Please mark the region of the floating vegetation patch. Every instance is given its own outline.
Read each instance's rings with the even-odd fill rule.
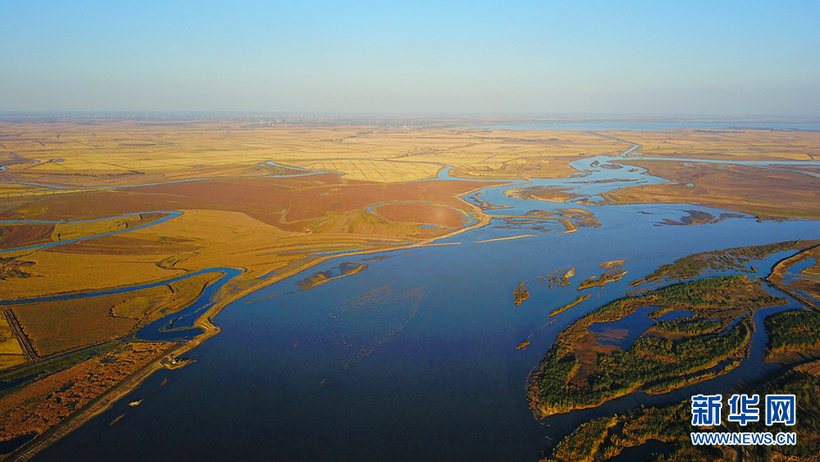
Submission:
[[[707,212],[695,210],[684,210],[687,214],[679,220],[664,219],[661,225],[684,226],[717,223],[730,218],[744,218],[744,215],[735,213],[722,213],[717,217]]]

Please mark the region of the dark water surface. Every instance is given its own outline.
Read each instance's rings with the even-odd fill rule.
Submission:
[[[756,314],[751,358],[727,375],[667,395],[651,396],[635,393],[596,408],[536,421],[527,406],[525,385],[528,373],[537,366],[558,332],[576,318],[633,289],[627,284],[676,259],[697,252],[820,236],[818,221],[761,222],[747,216],[696,226],[667,226],[663,220],[680,220],[690,209],[718,215],[726,211],[691,205],[587,206],[508,198],[502,192],[518,185],[483,189],[481,200],[511,207],[487,212],[498,216],[575,207],[593,212],[602,226],[559,234],[565,228],[554,220],[512,226],[499,216],[491,225],[441,240],[455,245],[330,260],[228,305],[215,319],[224,331],[187,355],[197,361],[179,370],[158,372],[125,399],[34,458],[39,461],[102,460],[135,461],[149,460],[398,461],[434,460],[507,461],[537,460],[546,446],[588,418],[623,411],[637,405],[671,402],[701,391],[723,392],[744,381],[758,378],[772,367],[760,364],[766,339],[762,327],[763,316],[786,307],[769,308]],[[643,170],[591,168],[594,159],[603,164],[612,158],[599,157],[575,163],[591,174],[581,179],[537,180],[528,185],[561,185],[591,196],[626,184],[577,182],[619,178],[651,183],[666,181],[645,175]],[[298,290],[297,282],[315,273],[367,258],[368,268],[307,290]],[[598,266],[608,260],[625,260],[626,277],[602,287],[578,291],[578,282],[606,271]],[[537,277],[575,267],[571,285],[551,287]],[[767,274],[774,262],[794,252],[784,252],[753,264],[759,276]],[[551,311],[591,292],[590,299],[550,319]],[[516,307],[512,291],[524,281],[530,297]],[[645,312],[616,326],[630,330],[647,323]],[[523,235],[536,237],[481,243],[475,241]],[[138,407],[128,407],[128,401],[144,400]],[[531,341],[524,350],[515,348],[525,340]]]

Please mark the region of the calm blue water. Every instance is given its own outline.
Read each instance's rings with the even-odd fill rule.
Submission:
[[[596,323],[588,327],[588,330],[598,335],[599,344],[610,346],[616,346],[624,350],[628,349],[638,337],[642,335],[645,330],[654,325],[656,321],[648,316],[658,306],[646,306],[637,309],[635,313],[629,316],[613,322],[607,323]]]
[[[496,216],[491,225],[441,240],[459,244],[366,256],[369,268],[308,290],[294,291],[297,282],[322,269],[335,267],[356,257],[340,257],[262,289],[227,306],[215,319],[224,331],[188,354],[196,362],[179,370],[158,372],[125,399],[37,456],[39,461],[100,460],[270,460],[293,461],[538,460],[546,444],[592,417],[619,412],[641,404],[656,404],[688,398],[693,392],[724,392],[741,382],[759,377],[771,368],[760,363],[765,341],[762,317],[785,307],[762,310],[755,316],[756,330],[750,359],[729,374],[668,395],[650,396],[638,392],[595,408],[536,421],[526,404],[526,377],[550,347],[557,333],[578,317],[634,289],[627,284],[653,271],[659,265],[696,252],[820,236],[818,221],[759,222],[746,216],[698,226],[658,226],[665,219],[678,220],[692,209],[719,215],[725,211],[690,205],[582,206],[509,198],[502,191],[516,186],[484,188],[481,200],[512,207],[487,212]],[[623,185],[593,182],[615,177],[652,183],[665,181],[645,175],[642,169],[592,169],[589,164],[600,157],[578,161],[578,167],[591,173],[582,180],[538,180],[525,185],[566,185],[589,197]],[[565,227],[550,219],[509,229],[505,216],[534,210],[556,211],[570,206],[591,211],[602,225],[557,235]],[[602,287],[578,291],[578,282],[605,272],[598,265],[608,260],[625,260],[626,277]],[[550,286],[537,277],[575,267],[569,286]],[[514,305],[512,291],[523,281],[531,296],[519,306]],[[550,319],[551,311],[591,292],[590,299]],[[481,243],[477,241],[525,234],[537,237]],[[774,261],[752,262],[765,275]],[[128,407],[127,402],[144,399],[139,407]],[[526,339],[532,343],[524,349],[515,348]],[[637,326],[624,320],[627,330]]]

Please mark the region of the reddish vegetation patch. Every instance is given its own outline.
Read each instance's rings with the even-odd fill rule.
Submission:
[[[578,360],[579,367],[576,374],[571,378],[569,383],[572,388],[584,388],[589,386],[589,378],[600,372],[597,365],[599,355],[607,355],[620,349],[614,346],[600,344],[597,334],[587,332],[575,345],[573,352],[573,356]]]
[[[0,249],[4,250],[30,246],[52,242],[52,235],[54,228],[54,224],[13,224],[0,227]]]
[[[253,178],[222,180],[210,180],[85,193],[81,195],[71,194],[44,198],[38,204],[46,209],[38,218],[55,220],[70,219],[74,220],[105,217],[151,210],[168,210],[191,209],[236,211],[243,212],[256,219],[289,231],[301,231],[306,224],[326,216],[328,211],[339,212],[354,210],[384,202],[415,201],[432,203],[463,209],[466,205],[456,197],[471,190],[493,184],[488,182],[430,181],[387,185],[361,182],[344,182],[339,174],[322,174],[313,176],[290,178]],[[21,213],[10,210],[0,214],[0,219],[20,219]]]
[[[465,221],[462,215],[458,212],[450,208],[430,204],[410,203],[396,203],[383,205],[376,208],[377,213],[392,222],[404,222],[434,225],[446,228],[457,228],[463,226]]]

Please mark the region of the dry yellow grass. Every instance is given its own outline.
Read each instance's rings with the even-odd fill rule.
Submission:
[[[820,179],[788,169],[732,165],[724,166],[708,163],[692,163],[652,160],[630,160],[623,163],[645,167],[653,174],[673,181],[665,184],[634,186],[620,189],[604,194],[608,200],[615,203],[682,203],[697,204],[752,214],[762,217],[783,217],[820,218],[817,192],[820,187]]]
[[[110,122],[102,125],[50,124],[0,124],[5,149],[15,152],[22,160],[37,161],[10,165],[0,178],[36,179],[46,183],[93,186],[139,183],[210,177],[260,176],[278,173],[280,169],[264,163],[271,160],[279,164],[293,167],[302,166],[343,172],[351,179],[385,182],[394,182],[434,177],[441,164],[454,165],[454,175],[493,177],[561,177],[574,172],[565,162],[581,155],[616,154],[626,149],[629,145],[583,132],[558,132],[434,129],[405,130],[365,127],[342,128],[326,127],[285,127],[225,121],[161,125],[153,123],[127,122]]]
[[[391,183],[434,178],[442,166],[431,164],[372,160],[339,159],[335,160],[327,160],[305,164],[304,167],[309,169],[345,173],[345,179],[366,181],[387,182]]]
[[[35,193],[45,194],[52,191],[48,188],[40,186],[5,183],[0,183],[0,197],[10,197],[21,196],[25,194],[31,195]]]
[[[56,224],[51,238],[56,242],[81,238],[108,233],[123,231],[148,224],[161,218],[166,215],[153,213],[154,214],[143,214],[98,221],[93,221],[78,223],[60,223]]]
[[[152,242],[186,240],[195,245],[191,251],[179,253],[172,246],[165,253],[146,255],[133,254],[126,257],[104,253],[90,254],[64,251],[61,246],[27,253],[24,259],[35,262],[29,271],[33,275],[42,277],[14,278],[4,281],[4,299],[20,299],[74,292],[79,288],[92,291],[107,288],[140,284],[165,280],[190,272],[213,267],[231,266],[248,268],[254,278],[290,262],[293,258],[277,256],[277,250],[299,242],[301,233],[289,233],[251,218],[240,212],[206,211],[184,211],[182,216],[158,225],[128,233],[128,238],[134,241],[133,248],[140,249],[136,242]],[[320,248],[320,240],[314,239],[314,248]]]
[[[218,278],[217,273],[199,275],[164,285],[129,292],[71,299],[15,304],[10,306],[38,356],[45,357],[65,351],[96,344],[125,336],[139,327],[172,313],[180,311],[194,301],[206,285]]]
[[[93,291],[116,287],[136,285],[169,279],[186,274],[184,270],[166,269],[156,266],[156,255],[134,255],[127,258],[113,257],[111,255],[64,253],[46,250],[25,253],[22,258],[27,261],[31,261],[35,264],[25,269],[34,277],[22,278],[11,278],[3,282],[3,300],[31,298],[82,291]]]
[[[24,353],[17,340],[15,339],[6,339],[0,341],[0,355],[23,355]]]
[[[26,362],[27,358],[18,341],[13,335],[7,319],[4,313],[0,312],[0,370],[14,366]]]
[[[610,132],[606,134],[641,145],[637,152],[645,156],[660,157],[676,157],[710,159],[737,160],[820,160],[820,132],[804,131],[740,130],[704,130],[686,129],[655,132]]]
[[[10,337],[9,323],[7,318],[3,315],[1,316],[0,317],[0,338],[6,338]]]
[[[0,370],[6,369],[26,362],[25,356],[19,355],[0,355]]]
[[[455,176],[490,178],[560,178],[577,172],[566,164],[571,161],[583,157],[606,154],[611,155],[619,154],[627,149],[630,145],[583,132],[559,132],[480,130],[452,131],[459,136],[470,135],[464,144],[447,148],[438,148],[432,143],[417,150],[404,155],[404,159],[420,162],[430,162],[454,166],[451,174]]]
[[[240,285],[316,253],[325,252],[351,251],[412,241],[419,232],[419,224],[393,223],[361,210],[330,214],[330,219],[324,221],[312,232],[288,232],[250,217],[244,213],[212,210],[184,210],[183,215],[163,223],[127,233],[128,241],[116,240],[116,255],[101,252],[103,238],[85,242],[101,253],[82,253],[59,246],[25,253],[23,259],[35,263],[25,270],[36,277],[10,279],[4,282],[3,299],[24,299],[72,292],[79,289],[94,290],[166,280],[186,273],[214,267],[235,267],[247,270],[238,279]],[[141,243],[179,242],[184,240],[192,249],[180,252],[177,245],[169,244],[165,252],[158,250],[150,254],[140,253]],[[131,255],[119,246],[129,243],[134,251]]]
[[[136,122],[110,122],[102,125],[50,124],[0,124],[4,147],[22,158],[41,161],[8,166],[7,172],[48,179],[64,184],[124,184],[217,176],[256,176],[276,173],[276,168],[263,163],[270,160],[289,166],[303,166],[343,172],[351,179],[386,182],[432,177],[438,168],[430,163],[454,165],[454,175],[557,177],[573,172],[566,165],[566,160],[584,156],[619,153],[630,147],[624,143],[583,132],[558,132],[438,129],[401,130],[369,127],[298,127],[225,121],[164,125]],[[670,156],[736,159],[801,159],[820,158],[820,133],[756,130],[672,130],[661,132],[609,132],[605,134],[642,145],[639,152],[649,156]],[[396,161],[409,162],[409,166],[399,166]]]
[[[519,236],[514,236],[501,238],[489,239],[485,240],[475,241],[474,244],[493,242],[512,240],[530,237],[538,237],[534,235],[517,235]]]

